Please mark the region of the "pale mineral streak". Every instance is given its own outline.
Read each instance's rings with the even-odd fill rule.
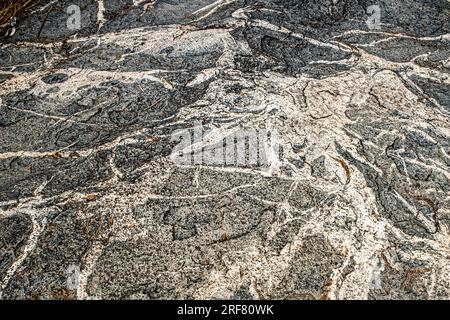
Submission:
[[[341,0],[155,0],[100,1],[56,0],[19,21],[14,36],[0,40],[0,294],[2,299],[446,299],[450,298],[450,3],[446,0]],[[217,140],[231,130],[276,130],[281,144],[280,158],[271,166],[227,164],[179,165],[173,161],[174,132],[191,129],[200,122]],[[67,30],[67,7],[75,4],[81,8],[81,30]],[[380,29],[369,30],[367,7],[380,6]],[[43,12],[49,12],[41,29]]]

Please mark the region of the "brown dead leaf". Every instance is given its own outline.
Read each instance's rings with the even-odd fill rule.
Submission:
[[[51,294],[52,298],[55,299],[60,299],[67,300],[69,297],[69,293],[66,289],[62,288],[63,289],[52,291]]]
[[[336,161],[341,165],[344,170],[346,178],[345,186],[346,185],[348,185],[350,181],[350,171],[348,166],[345,162],[344,160],[338,158],[332,157],[331,158]]]

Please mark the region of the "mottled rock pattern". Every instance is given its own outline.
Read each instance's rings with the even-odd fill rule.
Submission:
[[[450,2],[446,0],[340,0],[201,0],[111,1],[53,0],[19,23],[14,37],[1,39],[0,54],[0,294],[2,299],[179,299],[183,298],[290,299],[450,299]],[[272,167],[228,165],[176,165],[170,156],[177,142],[170,138],[177,130],[191,128],[199,122],[209,129],[248,128],[269,128],[278,130],[282,149],[282,159]],[[81,30],[68,30],[66,8],[72,4],[80,5]],[[371,31],[366,24],[368,6],[381,5],[381,27]]]

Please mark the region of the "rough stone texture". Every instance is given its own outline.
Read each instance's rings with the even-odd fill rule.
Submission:
[[[277,0],[201,0],[111,1],[59,0],[40,8],[18,24],[15,36],[2,39],[0,50],[0,293],[2,299],[198,299],[203,298],[252,299],[450,299],[450,2],[446,0]],[[191,128],[199,123],[220,133],[232,128],[277,129],[281,143],[281,158],[269,166],[236,164],[177,165],[171,156],[178,142],[170,138],[177,130]],[[74,31],[66,28],[68,5],[77,3],[81,10],[81,30]],[[370,30],[366,24],[368,7],[375,3],[381,6],[381,30]]]

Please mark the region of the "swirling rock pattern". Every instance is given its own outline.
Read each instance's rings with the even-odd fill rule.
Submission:
[[[0,285],[1,299],[180,299],[184,298],[281,299],[448,299],[450,295],[450,2],[446,0],[381,0],[374,4],[369,0],[203,0],[112,1],[59,0],[38,9],[18,24],[15,36],[3,39],[0,48]],[[175,131],[192,127],[199,122],[209,129],[246,128],[270,128],[278,130],[283,155],[274,167],[228,165],[176,165],[170,157],[177,142],[170,138]],[[66,28],[66,8],[73,3],[81,8],[81,29],[74,31]],[[376,4],[381,7],[380,29],[368,29],[367,7]]]

